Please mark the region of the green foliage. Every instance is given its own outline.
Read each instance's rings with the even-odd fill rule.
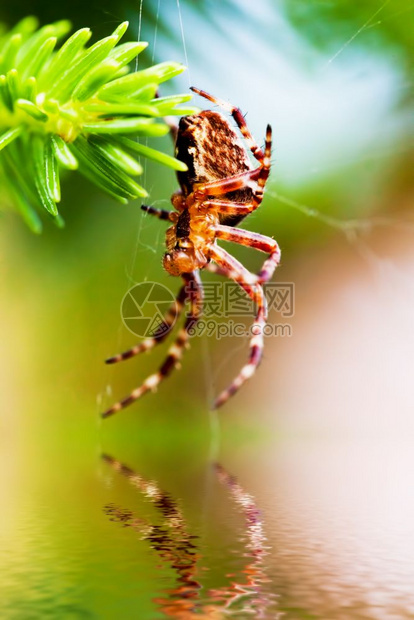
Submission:
[[[55,46],[70,31],[70,22],[61,21],[37,29],[37,20],[31,16],[19,22],[11,31],[0,33],[0,164],[0,182],[33,232],[41,232],[40,211],[45,210],[59,226],[63,224],[56,205],[60,200],[60,169],[76,169],[107,193],[122,203],[134,198],[147,196],[145,189],[132,178],[142,173],[142,167],[135,157],[146,157],[177,170],[185,170],[186,166],[174,158],[140,144],[131,138],[137,136],[163,136],[170,130],[161,117],[192,113],[196,108],[177,106],[190,100],[191,95],[157,98],[158,85],[184,71],[183,65],[173,62],[164,62],[130,74],[128,66],[148,45],[144,42],[119,43],[129,24],[123,22],[111,35],[86,48],[92,32],[87,28],[78,30],[55,52]]]

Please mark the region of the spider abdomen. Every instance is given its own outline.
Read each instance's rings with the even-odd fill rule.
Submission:
[[[223,115],[217,112],[208,110],[196,115],[183,117],[179,125],[176,144],[176,157],[188,165],[188,172],[178,172],[178,179],[184,195],[188,195],[192,192],[195,183],[206,183],[230,177],[246,171],[253,168],[245,149],[234,129]],[[249,187],[222,195],[228,198],[242,202],[246,202],[251,199],[252,191]]]
[[[207,110],[198,114],[184,117],[180,121],[177,134],[175,154],[178,159],[187,165],[189,171],[176,173],[184,196],[188,196],[193,190],[196,183],[207,183],[234,176],[253,169],[250,159],[243,144],[225,116],[218,112]],[[235,191],[225,192],[219,196],[213,197],[241,203],[247,203],[251,201],[253,196],[253,191],[250,187],[246,186]],[[243,216],[231,215],[220,215],[220,224],[235,226],[242,220]]]

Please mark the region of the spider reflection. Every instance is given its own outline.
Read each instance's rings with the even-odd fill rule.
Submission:
[[[155,525],[139,517],[131,510],[112,504],[105,505],[104,511],[111,520],[133,528],[143,540],[147,540],[154,551],[176,572],[177,578],[175,587],[167,590],[164,596],[154,599],[160,610],[168,617],[189,620],[202,617],[207,618],[221,618],[222,614],[235,613],[237,608],[238,617],[278,618],[274,611],[270,617],[268,611],[275,597],[263,589],[263,585],[269,582],[264,570],[264,559],[267,554],[265,538],[261,517],[253,498],[243,490],[236,478],[232,476],[219,464],[213,465],[216,478],[228,491],[238,510],[244,516],[244,526],[242,539],[246,561],[239,579],[232,575],[229,585],[208,591],[200,600],[202,586],[197,576],[203,573],[203,568],[200,564],[201,556],[197,550],[197,538],[189,532],[185,519],[177,501],[168,493],[161,490],[157,482],[147,480],[129,467],[110,456],[103,454],[103,459],[116,471],[126,477],[130,483],[152,503],[162,517],[161,525]]]

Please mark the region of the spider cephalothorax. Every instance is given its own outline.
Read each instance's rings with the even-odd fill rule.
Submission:
[[[247,145],[258,163],[257,168],[253,167],[245,147],[228,121],[221,113],[209,110],[182,118],[177,131],[176,157],[188,165],[188,171],[177,173],[181,189],[171,197],[175,211],[167,211],[142,205],[144,211],[172,224],[166,234],[166,251],[163,261],[164,268],[173,276],[182,276],[184,283],[178,294],[176,303],[165,316],[164,323],[154,335],[132,349],[108,359],[107,363],[114,363],[151,349],[165,338],[187,301],[191,307],[185,323],[159,371],[146,379],[142,385],[102,415],[107,417],[127,406],[158,385],[180,361],[190,333],[202,313],[202,286],[197,272],[204,268],[236,281],[255,303],[256,313],[252,330],[249,359],[233,382],[216,400],[215,407],[221,406],[254,372],[260,361],[263,347],[263,329],[267,319],[266,304],[262,284],[270,279],[280,259],[280,251],[276,242],[271,238],[235,227],[244,217],[259,207],[270,170],[271,142],[271,127],[267,127],[264,152],[255,142],[240,110],[194,87],[194,91],[221,107],[232,115]],[[266,252],[269,256],[258,274],[253,274],[216,243],[216,239],[230,241]]]

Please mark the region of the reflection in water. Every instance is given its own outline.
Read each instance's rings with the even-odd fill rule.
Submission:
[[[112,504],[105,506],[104,510],[111,520],[120,522],[127,526],[132,527],[139,532],[143,540],[148,540],[151,546],[177,573],[177,585],[172,589],[168,591],[165,599],[160,598],[155,600],[165,614],[171,617],[182,618],[190,618],[194,608],[192,600],[197,597],[200,585],[195,579],[197,556],[195,546],[193,542],[194,537],[188,533],[185,521],[178,505],[169,494],[161,490],[155,481],[148,481],[131,469],[117,460],[107,455],[103,455],[103,459],[117,471],[128,478],[129,482],[140,491],[157,509],[163,517],[163,525],[153,525],[140,518],[132,511],[116,506]]]
[[[103,455],[103,459],[115,470],[125,476],[157,509],[164,519],[162,525],[154,525],[136,515],[133,511],[109,504],[104,507],[104,511],[112,521],[116,521],[135,529],[170,566],[177,573],[177,584],[166,592],[167,596],[153,599],[166,616],[185,620],[193,618],[219,618],[237,613],[237,617],[278,618],[278,614],[273,611],[271,617],[267,614],[276,596],[264,590],[263,585],[270,582],[265,573],[263,563],[267,553],[261,517],[253,499],[221,465],[215,463],[214,468],[218,480],[226,487],[245,519],[245,527],[242,541],[244,548],[243,558],[247,561],[243,569],[244,580],[236,580],[233,575],[230,585],[209,591],[207,599],[201,600],[201,584],[195,576],[203,570],[197,566],[201,559],[195,544],[197,537],[189,533],[185,520],[177,502],[167,493],[161,490],[156,482],[147,480],[127,466],[107,455]]]
[[[231,587],[213,591],[216,599],[225,601],[227,608],[242,598],[249,597],[244,603],[244,612],[250,611],[257,618],[265,618],[267,610],[274,596],[261,589],[262,584],[270,582],[264,571],[263,560],[267,554],[266,543],[261,516],[252,496],[245,492],[235,477],[230,475],[221,465],[216,463],[214,467],[219,481],[228,488],[232,497],[244,516],[245,520],[245,541],[246,551],[244,555],[249,560],[243,571],[246,577],[246,583],[233,583]]]

